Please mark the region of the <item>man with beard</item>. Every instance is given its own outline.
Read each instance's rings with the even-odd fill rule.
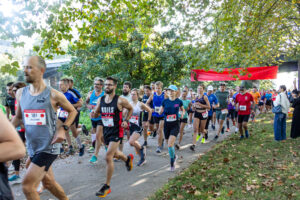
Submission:
[[[112,77],[107,77],[105,83],[105,96],[101,97],[98,102],[95,111],[96,115],[100,113],[103,125],[103,133],[104,143],[108,146],[106,154],[106,161],[107,165],[106,170],[106,182],[95,195],[99,197],[104,197],[111,192],[110,186],[110,182],[113,174],[114,169],[114,165],[113,158],[122,159],[125,163],[126,167],[128,171],[132,171],[133,161],[133,156],[134,155],[130,154],[126,157],[122,152],[117,149],[123,136],[123,128],[127,128],[129,125],[129,120],[133,112],[133,108],[127,100],[115,94],[115,91],[117,87],[117,80]],[[122,109],[127,109],[128,111],[126,116],[124,116],[124,120],[122,121]]]
[[[6,89],[7,95],[5,101],[5,105],[4,105],[6,109],[6,115],[9,120],[10,118],[10,114],[13,117],[15,114],[15,97],[13,93],[13,84],[14,84],[13,82],[9,82],[8,84],[7,82]]]
[[[22,185],[23,191],[27,199],[34,200],[38,200],[41,198],[36,190],[41,180],[44,187],[52,193],[56,197],[61,200],[67,200],[68,198],[63,189],[55,180],[51,165],[57,157],[60,152],[60,144],[64,139],[65,131],[69,129],[77,114],[76,110],[62,93],[46,85],[43,80],[43,76],[46,70],[46,64],[42,57],[36,56],[32,56],[27,61],[24,67],[25,78],[29,86],[22,88],[18,90],[16,96],[18,103],[16,115],[12,120],[12,124],[17,128],[23,120],[26,132],[26,140],[29,157],[27,161],[28,167]],[[60,106],[69,113],[69,114],[64,124],[61,124],[57,119],[56,113]]]
[[[102,142],[101,139],[103,136],[103,126],[101,118],[101,116],[99,116],[95,115],[95,110],[99,97],[100,99],[103,95],[104,97],[104,91],[102,90],[104,82],[101,78],[97,77],[94,80],[94,90],[90,92],[86,100],[87,107],[88,107],[90,111],[90,115],[92,126],[92,135],[95,134],[96,134],[95,146],[95,150],[94,154],[90,160],[90,163],[94,164],[97,163],[98,158],[97,160],[98,155],[101,145]]]
[[[121,97],[124,98],[129,102],[133,101],[132,100],[131,91],[132,87],[132,83],[128,81],[125,81],[123,85],[123,89]],[[122,139],[119,146],[119,150],[122,151],[123,151],[123,141]],[[127,111],[125,108],[123,111],[123,120],[124,120],[127,113]],[[128,138],[130,137],[129,129],[125,129],[125,132]]]

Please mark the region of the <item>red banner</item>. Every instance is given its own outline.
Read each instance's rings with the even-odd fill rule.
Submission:
[[[266,67],[253,67],[245,69],[244,68],[240,68],[230,69],[226,68],[223,72],[219,72],[212,70],[206,71],[202,69],[196,69],[192,70],[191,75],[191,81],[225,81],[246,80],[257,80],[272,79],[276,79],[277,77],[278,66],[268,66]]]

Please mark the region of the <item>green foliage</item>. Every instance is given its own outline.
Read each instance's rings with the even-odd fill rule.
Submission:
[[[76,86],[82,89],[85,94],[88,91],[92,85],[94,78],[98,76],[104,78],[108,76],[113,76],[118,78],[120,85],[125,81],[131,81],[134,88],[144,84],[149,84],[153,81],[161,80],[166,85],[171,83],[178,84],[179,82],[186,74],[184,67],[186,63],[186,57],[182,49],[177,47],[178,44],[174,41],[167,43],[166,41],[172,39],[169,35],[162,36],[158,34],[155,34],[155,38],[151,41],[151,45],[145,47],[144,42],[144,37],[141,33],[133,32],[126,41],[122,40],[117,40],[116,42],[106,39],[92,45],[88,49],[82,50],[74,49],[70,46],[69,53],[73,56],[69,65],[63,66],[63,73],[74,77],[74,81]]]

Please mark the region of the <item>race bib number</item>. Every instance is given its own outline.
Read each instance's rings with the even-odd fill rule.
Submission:
[[[102,119],[103,125],[106,127],[113,127],[114,125],[113,116],[103,116]]]
[[[24,110],[24,119],[25,125],[46,125],[46,119],[45,110]]]
[[[177,118],[176,114],[172,114],[174,115],[167,115],[167,120],[165,121],[169,122],[172,122],[177,120]]]
[[[160,107],[156,106],[155,107],[155,112],[158,113],[160,112],[160,108],[162,107],[158,106]]]
[[[226,109],[222,109],[221,112],[223,114],[228,114],[228,110]]]
[[[244,106],[240,105],[239,107],[240,111],[246,111],[246,106]]]
[[[208,116],[208,112],[207,111],[202,113],[203,118],[207,118]]]
[[[129,121],[129,122],[134,123],[134,124],[139,125],[139,117],[137,116],[131,116],[131,117]]]
[[[60,110],[59,114],[59,118],[65,118],[63,119],[67,118],[69,113],[68,112],[64,110]]]

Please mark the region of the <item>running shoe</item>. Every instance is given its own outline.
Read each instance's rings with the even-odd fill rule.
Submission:
[[[96,196],[99,197],[103,198],[107,196],[107,195],[111,193],[111,191],[110,186],[109,186],[106,184],[104,184],[101,189],[97,192],[96,191]]]
[[[242,135],[241,134],[240,139],[244,139],[244,135]]]
[[[175,166],[171,166],[170,169],[171,172],[174,172],[175,170]]]
[[[238,133],[239,130],[237,126],[235,129],[235,133]]]
[[[147,140],[146,142],[145,140],[143,146],[145,146],[146,148],[147,144]]]
[[[161,153],[161,149],[162,148],[158,147],[157,146],[156,153]]]
[[[93,155],[89,162],[93,164],[95,164],[99,161],[97,161],[97,157],[94,155]]]
[[[155,138],[157,134],[155,130],[152,135],[152,138]]]
[[[94,153],[95,150],[93,146],[91,146],[88,151],[90,153]]]
[[[226,132],[230,132],[230,129],[228,128],[227,127]]]
[[[208,133],[209,132],[205,133],[205,140],[209,139],[208,138]]]
[[[211,125],[212,129],[215,130],[215,125]]]
[[[127,156],[128,158],[125,164],[126,164],[126,167],[128,171],[131,171],[133,167],[133,162],[134,156],[131,154],[130,154]]]
[[[190,148],[192,151],[195,151],[195,145],[191,145]]]
[[[85,148],[85,145],[83,143],[81,149],[80,147],[79,155],[81,158],[84,154]]]
[[[73,155],[74,154],[74,150],[72,146],[70,146],[68,151],[67,154],[69,155]]]
[[[248,138],[249,138],[249,136],[248,131],[245,131],[245,137]]]
[[[89,134],[89,132],[84,124],[82,124],[82,131],[87,137]]]
[[[21,176],[15,175],[11,176],[8,180],[11,184],[20,184],[22,181],[20,177]]]
[[[201,141],[201,143],[205,144],[204,143],[206,142],[204,136]]]
[[[225,130],[225,127],[223,125],[221,132],[221,134],[224,134]]]
[[[197,143],[200,139],[201,137],[202,136],[198,134],[196,139]]]
[[[217,135],[213,138],[216,140],[217,140],[219,136]]]
[[[65,151],[64,150],[61,146],[60,150],[60,154],[61,154]]]
[[[146,164],[146,162],[145,158],[141,159],[140,160],[137,165],[137,166],[141,166],[145,164]]]
[[[180,148],[180,145],[179,144],[175,144],[176,151],[177,150],[181,149]]]

